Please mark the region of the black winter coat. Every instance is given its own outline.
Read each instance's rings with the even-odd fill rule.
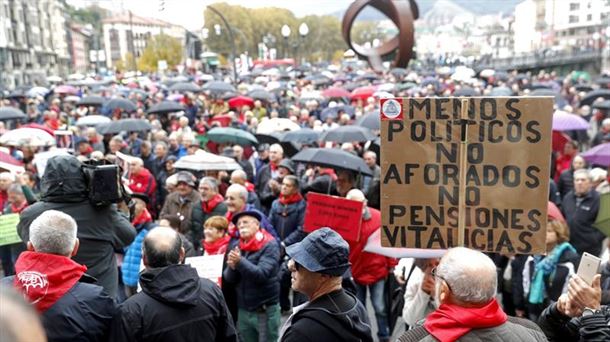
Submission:
[[[279,198],[273,202],[269,215],[269,221],[273,226],[279,236],[280,241],[284,242],[286,246],[293,244],[302,240],[306,235],[303,229],[306,205],[306,201],[302,200],[297,202],[285,205],[280,203]]]
[[[563,199],[562,204],[562,211],[569,227],[570,233],[570,242],[581,256],[584,251],[597,256],[601,256],[602,246],[602,242],[606,236],[599,230],[592,226],[596,219],[598,214],[600,202],[600,196],[594,189],[585,194],[581,203],[577,207],[577,199],[574,191],[569,192]]]
[[[154,269],[147,269],[140,277],[141,292],[129,298],[120,306],[119,313],[113,321],[110,341],[176,341],[237,341],[236,331],[219,287],[210,281],[199,277],[195,269],[187,265],[180,264]]]
[[[112,298],[116,297],[118,284],[118,271],[114,251],[122,249],[131,244],[136,235],[136,231],[127,217],[118,211],[115,205],[95,207],[89,203],[87,196],[87,187],[80,163],[74,156],[57,156],[49,159],[42,181],[40,201],[26,208],[21,214],[17,229],[19,235],[24,242],[29,241],[29,227],[33,220],[45,211],[50,210],[59,210],[73,217],[78,225],[77,236],[80,242],[78,253],[73,257],[73,261],[87,266],[87,273],[97,279],[99,285],[103,287]]]
[[[370,323],[366,309],[354,296],[342,289],[320,297],[308,304],[292,316],[290,325],[286,330],[281,338],[281,342],[307,342],[311,341],[322,342],[364,342],[373,341]]]
[[[565,316],[557,310],[556,302],[547,307],[540,317],[538,323],[540,327],[545,334],[549,341],[554,342],[599,341],[610,341],[610,325],[607,324],[610,320],[610,307],[606,306],[602,306],[600,312],[581,318],[572,318]]]

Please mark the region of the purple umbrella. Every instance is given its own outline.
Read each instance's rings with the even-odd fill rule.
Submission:
[[[606,143],[594,147],[580,155],[587,161],[592,164],[601,165],[610,165],[610,143]]]
[[[584,119],[578,115],[569,113],[564,111],[558,110],[554,112],[552,120],[552,129],[556,131],[582,130],[587,130],[589,127],[589,123]]]

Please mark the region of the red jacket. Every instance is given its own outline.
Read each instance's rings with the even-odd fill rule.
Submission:
[[[156,189],[156,182],[154,176],[147,169],[142,167],[139,173],[135,174],[131,173],[129,179],[129,187],[133,192],[138,193],[143,193],[149,196],[152,202]]]
[[[380,255],[367,252],[362,252],[369,238],[372,233],[381,228],[381,215],[380,211],[369,207],[368,209],[371,215],[369,220],[361,219],[361,230],[359,242],[348,242],[350,246],[350,252],[349,259],[352,264],[352,274],[355,281],[361,285],[369,285],[375,283],[380,280],[386,278],[391,268],[397,265],[398,260]]]

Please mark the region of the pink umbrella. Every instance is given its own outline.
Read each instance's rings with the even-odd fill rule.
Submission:
[[[375,86],[367,86],[363,87],[357,88],[352,91],[350,95],[352,101],[354,101],[360,99],[365,100],[373,96],[373,94],[377,91],[377,87]]]
[[[54,90],[55,93],[60,94],[68,94],[75,95],[78,93],[78,89],[72,86],[66,85],[63,85],[56,87]]]
[[[601,165],[610,165],[610,143],[606,143],[604,144],[598,145],[585,152],[581,155],[585,160],[592,164]]]
[[[589,127],[589,123],[579,115],[566,112],[564,111],[558,110],[554,112],[552,120],[552,129],[555,131],[583,130],[587,130]]]
[[[342,88],[336,87],[331,87],[327,89],[326,89],[322,92],[322,96],[329,98],[335,98],[350,97],[350,93],[346,90]]]

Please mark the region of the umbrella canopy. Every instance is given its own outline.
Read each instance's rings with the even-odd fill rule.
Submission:
[[[604,144],[600,144],[581,154],[582,157],[591,164],[601,165],[605,166],[610,164],[610,143],[606,143]]]
[[[52,135],[43,130],[34,128],[18,128],[4,133],[0,138],[0,145],[20,147],[26,146],[37,147],[47,147],[56,145],[56,140]]]
[[[595,83],[598,84],[604,88],[609,88],[610,86],[610,77],[601,77],[596,80]]]
[[[403,77],[407,75],[408,73],[408,71],[406,69],[402,68],[392,68],[394,69],[390,70],[390,74],[394,76],[395,77]]]
[[[275,96],[271,93],[265,90],[261,89],[255,89],[257,90],[250,91],[247,95],[253,99],[256,100],[264,101],[269,102],[274,100]]]
[[[496,87],[491,90],[489,94],[491,96],[511,96],[514,94],[512,90],[513,89],[511,89],[507,87]]]
[[[606,100],[610,100],[610,89],[598,89],[588,93],[584,96],[580,102],[580,105],[590,105],[594,103],[600,97]]]
[[[257,127],[257,133],[262,133],[264,134],[274,132],[292,131],[299,130],[300,126],[296,123],[289,119],[285,118],[273,118],[264,120],[259,123]]]
[[[322,148],[308,148],[301,151],[292,157],[292,161],[297,162],[311,164],[336,169],[346,170],[371,176],[374,174],[362,159],[350,153],[338,149]]]
[[[239,108],[245,106],[249,106],[251,109],[254,105],[254,99],[251,98],[246,96],[236,96],[238,97],[231,98],[228,102],[229,107],[232,108]]]
[[[236,90],[232,85],[225,82],[219,81],[211,81],[207,83],[202,87],[202,90],[207,91],[209,91],[216,94],[221,94],[229,92],[235,93],[237,91]]]
[[[39,87],[34,87],[29,90],[28,91],[27,93],[28,97],[33,97],[42,96],[44,97],[49,91],[49,89],[44,87],[41,87],[37,86]]]
[[[78,89],[72,86],[68,85],[60,85],[53,89],[53,91],[57,94],[66,94],[75,95],[78,93]]]
[[[97,126],[97,125],[111,122],[111,119],[105,116],[101,115],[90,115],[81,118],[77,120],[76,125],[77,126]]]
[[[149,114],[164,114],[182,111],[185,109],[182,104],[176,102],[170,101],[163,101],[151,107],[147,112]]]
[[[172,85],[169,89],[170,91],[181,92],[191,92],[195,93],[201,91],[201,88],[194,84],[195,83],[187,82],[180,82]]]
[[[594,103],[592,107],[594,108],[606,110],[610,110],[610,100],[604,100],[606,101],[596,102]]]
[[[372,112],[362,116],[356,120],[355,125],[368,128],[368,129],[375,130],[380,130],[380,116],[379,112]]]
[[[370,141],[375,139],[376,135],[372,133],[370,129],[365,127],[349,125],[347,126],[342,126],[329,130],[325,132],[320,136],[320,140],[325,141],[331,141],[340,143],[351,142],[355,141],[362,142]]]
[[[552,129],[556,131],[581,130],[587,130],[589,127],[589,123],[583,118],[576,114],[568,113],[564,111],[558,110],[554,112],[552,120]]]
[[[272,144],[279,143],[282,136],[283,135],[279,132],[273,132],[269,133],[256,133],[255,136],[259,144]]]
[[[127,132],[134,132],[147,131],[152,129],[152,126],[146,120],[138,119],[123,119],[121,120],[115,121],[98,125],[97,128],[98,133],[103,134],[116,134],[124,131]]]
[[[338,118],[339,114],[339,112],[342,112],[347,114],[351,117],[353,117],[355,113],[355,107],[347,105],[338,105],[334,107],[328,107],[323,110],[320,115],[321,120],[324,121],[328,118],[330,117],[334,119]]]
[[[600,201],[598,214],[595,222],[593,225],[605,234],[610,236],[610,193],[605,193],[600,195]]]
[[[20,161],[16,159],[6,152],[0,151],[0,169],[4,169],[9,171],[12,172],[23,172],[24,170],[23,166],[23,162]]]
[[[377,87],[375,86],[366,86],[364,87],[360,87],[353,90],[350,95],[351,100],[354,101],[360,99],[364,101],[365,100],[372,96],[377,91]]]
[[[74,95],[69,95],[64,98],[64,102],[71,102],[76,103],[80,101],[82,99],[78,96]]]
[[[532,96],[542,97],[543,96],[549,96],[554,97],[555,104],[561,108],[568,104],[567,103],[566,99],[558,92],[554,91],[553,90],[544,88],[545,89],[537,89],[532,91],[529,95]]]
[[[242,169],[242,167],[232,158],[221,156],[200,150],[199,150],[193,155],[188,155],[181,158],[174,164],[174,168],[195,171],[218,171],[222,170],[227,171]]]
[[[463,87],[461,88],[456,90],[453,94],[453,96],[460,97],[467,97],[480,96],[480,95],[477,91],[470,87]]]
[[[30,123],[20,126],[23,128],[30,128],[42,130],[54,137],[55,137],[55,135],[54,130],[46,126],[40,124],[34,123]]]
[[[11,120],[19,119],[23,119],[27,118],[27,117],[20,109],[13,107],[0,107],[0,121]]]
[[[590,85],[576,85],[575,88],[576,91],[581,92],[590,92],[594,90]]]
[[[218,128],[214,128],[207,132],[206,137],[211,141],[218,143],[229,143],[241,145],[258,145],[258,140],[252,134],[243,130],[230,127],[220,127]]]
[[[102,106],[106,101],[105,97],[92,95],[93,96],[88,96],[81,98],[77,104],[77,105],[82,106]]]
[[[137,106],[131,101],[126,99],[120,98],[113,98],[105,103],[104,106],[105,107],[110,110],[113,111],[117,109],[120,109],[126,112],[133,112],[137,110]]]
[[[342,88],[336,87],[331,87],[322,91],[322,96],[329,98],[339,98],[350,97],[350,92]]]
[[[320,132],[313,130],[309,128],[301,128],[303,129],[283,133],[280,139],[283,142],[293,142],[303,144],[312,144],[318,141],[320,136]]]

